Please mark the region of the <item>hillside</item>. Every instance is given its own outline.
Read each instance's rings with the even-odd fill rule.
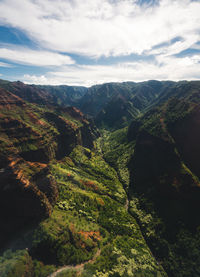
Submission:
[[[86,87],[76,86],[66,86],[62,85],[58,86],[46,86],[37,85],[33,86],[38,89],[42,90],[48,93],[53,97],[53,101],[58,104],[63,105],[70,106],[74,106],[78,105],[80,99],[86,94],[88,90]]]
[[[144,110],[157,100],[162,93],[167,89],[173,86],[173,82],[161,82],[152,80],[152,81],[143,82],[139,83],[130,82],[118,83],[111,83],[95,86],[89,88],[87,93],[81,98],[79,106],[82,111],[87,114],[91,116],[95,117],[95,122],[97,126],[112,130],[127,126],[131,121],[133,119],[140,115]]]
[[[131,124],[129,128],[128,135],[129,141],[135,141],[134,153],[129,163],[129,167],[131,176],[129,191],[130,198],[133,198],[134,207],[138,206],[145,213],[151,214],[151,226],[143,226],[144,235],[153,252],[156,256],[164,261],[163,265],[167,272],[171,276],[198,276],[200,271],[199,248],[199,225],[200,223],[198,214],[200,193],[199,169],[199,158],[200,150],[199,146],[200,114],[200,106],[198,101],[199,91],[195,91],[193,94],[187,93],[175,96],[164,103],[150,110],[139,119]],[[134,199],[135,196],[140,200],[136,203]],[[144,221],[139,214],[138,220]],[[194,257],[195,252],[195,267],[193,267]]]
[[[80,112],[74,108],[69,108],[61,109],[57,113],[53,107],[28,103],[23,99],[4,89],[0,89],[0,142],[1,146],[0,151],[0,175],[1,183],[0,192],[1,217],[3,221],[3,228],[1,228],[1,243],[5,242],[8,235],[12,232],[12,228],[18,229],[22,225],[30,222],[33,220],[37,220],[50,215],[58,195],[56,183],[50,174],[49,167],[49,162],[55,159],[59,160],[68,154],[77,144],[86,145],[91,144],[93,137],[92,128]],[[87,132],[87,141],[85,137]]]

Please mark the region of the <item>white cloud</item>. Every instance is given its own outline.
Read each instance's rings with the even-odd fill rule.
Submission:
[[[146,55],[155,55],[168,56],[177,54],[189,48],[194,48],[195,43],[199,40],[199,35],[195,34],[189,34],[186,40],[183,39],[171,44],[156,48],[145,52]]]
[[[13,66],[7,63],[1,62],[0,63],[0,67],[13,67]]]
[[[173,80],[175,81],[187,79],[189,80],[196,79],[200,78],[199,68],[200,62],[200,56],[197,55],[192,57],[192,59],[187,58],[183,58],[169,57],[165,60],[165,64],[160,67],[159,63],[139,62],[123,63],[115,65],[103,66],[98,65],[76,66],[67,66],[63,67],[61,71],[53,71],[41,76],[31,75],[24,75],[22,79],[23,81],[28,83],[43,84],[48,84],[57,85],[61,84],[74,85],[79,85],[90,86],[95,84],[99,84],[109,82],[136,81],[143,81],[151,79],[164,80]]]
[[[51,0],[2,0],[0,3],[0,23],[22,29],[30,37],[42,47],[56,51],[60,51],[96,57],[103,55],[107,56],[112,55],[124,55],[134,53],[142,54],[145,51],[151,50],[154,45],[170,40],[177,36],[183,37],[183,40],[176,44],[177,49],[185,49],[195,42],[199,39],[200,13],[200,5],[199,1],[179,0],[161,0],[159,5],[151,6],[138,6],[135,0],[118,0],[114,1],[108,0],[59,0],[55,1]],[[172,52],[177,51],[172,49]]]
[[[23,80],[24,79],[26,83],[37,84],[44,84],[42,85],[51,84],[49,83],[48,84],[48,79],[43,75],[38,76],[26,74],[23,76]],[[52,82],[54,83],[51,83],[52,85],[56,85],[56,83]]]
[[[27,65],[42,66],[60,66],[69,64],[73,64],[74,62],[69,56],[56,53],[48,51],[32,50],[25,48],[9,45],[1,47],[0,48],[0,58],[2,58],[14,62]],[[5,66],[7,64],[3,63],[1,63]]]

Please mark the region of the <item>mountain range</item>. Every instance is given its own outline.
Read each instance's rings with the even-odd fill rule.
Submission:
[[[26,85],[21,82],[12,82],[0,80],[0,211],[1,220],[0,239],[0,276],[14,277],[79,276],[119,277],[160,276],[179,277],[200,277],[200,219],[198,213],[200,203],[200,81],[160,81],[109,83],[90,87]]]

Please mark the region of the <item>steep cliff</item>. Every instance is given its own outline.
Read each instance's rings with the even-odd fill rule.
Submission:
[[[144,193],[154,200],[158,205],[159,211],[165,215],[169,221],[176,221],[180,219],[190,224],[199,224],[198,216],[195,212],[199,207],[200,187],[198,178],[199,176],[199,146],[198,142],[199,138],[200,123],[199,118],[199,105],[187,102],[173,98],[158,109],[151,111],[144,115],[140,122],[134,122],[130,125],[128,134],[130,139],[136,139],[135,151],[130,164],[130,168],[132,172],[132,184],[130,189],[140,193]]]
[[[49,170],[49,162],[55,159],[61,159],[70,153],[76,145],[86,145],[91,148],[93,147],[94,132],[92,132],[95,128],[86,120],[81,112],[75,108],[69,108],[55,109],[50,102],[46,102],[46,106],[40,107],[37,104],[29,103],[11,92],[1,88],[0,93],[0,176],[1,183],[0,188],[0,211],[2,222],[0,246],[13,234],[13,229],[17,230],[26,225],[37,221],[49,216],[56,201],[58,195],[58,191],[56,183]],[[31,95],[31,102],[34,99]],[[37,99],[37,90],[35,96]],[[23,94],[22,90],[19,94]]]

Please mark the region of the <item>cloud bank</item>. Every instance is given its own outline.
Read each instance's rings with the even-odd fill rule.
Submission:
[[[19,29],[29,37],[39,50],[26,49],[26,51],[0,48],[0,58],[21,63],[42,66],[60,66],[61,68],[53,73],[48,72],[40,79],[44,81],[44,77],[50,81],[57,77],[57,81],[62,79],[56,72],[66,73],[66,80],[70,76],[76,80],[79,73],[79,82],[97,82],[102,79],[112,80],[114,76],[109,71],[116,72],[116,80],[124,78],[135,81],[152,76],[155,80],[162,77],[170,79],[179,78],[200,78],[195,70],[199,70],[199,51],[189,57],[175,58],[175,56],[188,49],[199,49],[200,33],[200,2],[187,0],[172,0],[146,1],[142,4],[137,4],[142,1],[130,0],[56,0],[1,0],[0,5],[0,25]],[[148,63],[142,62],[133,64],[130,68],[126,63],[122,64],[108,65],[103,67],[97,64],[101,57],[122,57],[132,54],[154,57],[154,62]],[[94,59],[97,66],[79,65],[79,60],[76,61],[76,67],[73,65],[75,61],[65,54],[73,54]],[[63,65],[71,65],[64,70]],[[124,72],[130,70],[125,78]],[[104,69],[104,73],[99,71]]]
[[[163,80],[174,80],[174,81],[190,79],[191,80],[200,79],[199,70],[200,60],[200,56],[193,56],[192,59],[186,57],[180,59],[173,57],[167,59],[164,65],[160,66],[158,64],[146,62],[141,62],[119,63],[119,64],[103,66],[99,65],[95,65],[67,66],[63,67],[61,71],[51,71],[46,74],[41,76],[25,74],[23,77],[23,81],[27,83],[60,85],[58,84],[79,85],[83,85],[88,87],[95,84],[100,84],[110,82],[137,81],[143,81],[152,79]]]
[[[2,58],[8,60],[21,64],[39,66],[60,66],[68,64],[74,64],[74,63],[73,59],[72,59],[66,55],[61,55],[61,54],[48,51],[31,50],[26,48],[18,47],[13,47],[5,46],[0,48],[0,58]]]

